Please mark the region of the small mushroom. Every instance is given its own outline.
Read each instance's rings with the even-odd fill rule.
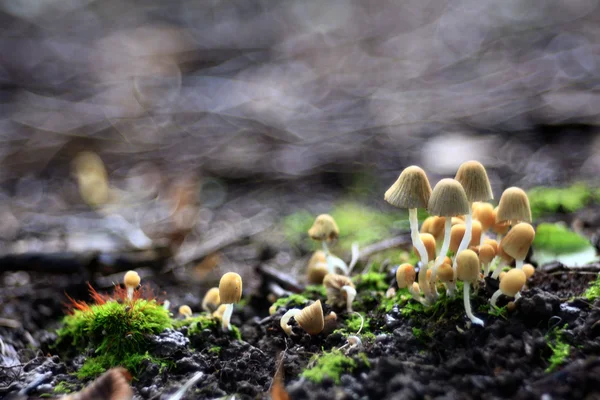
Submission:
[[[219,295],[221,303],[226,306],[222,318],[222,326],[223,330],[231,330],[230,321],[234,306],[236,304],[241,300],[242,290],[242,279],[240,275],[232,272],[228,272],[221,277],[219,284]]]
[[[456,255],[460,244],[464,235],[467,227],[463,224],[458,224],[451,227],[450,239],[448,247],[448,250]],[[444,254],[439,254],[442,256]]]
[[[219,292],[219,288],[213,287],[207,291],[204,297],[201,305],[203,310],[210,313],[214,312],[221,303],[220,298]]]
[[[533,276],[535,272],[535,268],[530,264],[524,264],[522,268],[522,269],[525,274],[527,279],[529,279]]]
[[[438,269],[438,278],[446,287],[448,292],[454,292],[456,284],[454,275],[454,271],[452,266],[452,262],[449,257],[445,257],[443,261]]]
[[[292,309],[287,311],[282,317],[280,321],[280,326],[288,336],[292,334],[292,328],[288,324],[289,320],[294,317],[299,326],[311,335],[318,335],[324,328],[324,318],[322,306],[320,300],[317,300],[316,302],[302,309]]]
[[[329,273],[326,256],[325,252],[321,250],[317,250],[311,257],[308,264],[307,273],[308,282],[311,284],[322,284],[324,277]]]
[[[515,259],[515,267],[518,269],[522,269],[524,264],[524,260],[535,237],[535,230],[529,223],[519,223],[512,228],[502,240],[499,246],[498,254],[506,260],[510,258]],[[493,278],[497,278],[496,271],[494,271]]]
[[[124,279],[124,283],[127,289],[127,296],[129,300],[132,300],[134,291],[139,285],[141,281],[141,279],[138,273],[134,271],[129,271],[125,274]]]
[[[416,277],[416,272],[414,266],[408,263],[404,263],[399,266],[396,271],[396,281],[398,285],[399,289],[407,288],[412,297],[419,302],[423,303],[426,301],[421,297],[419,285],[415,286],[414,285]]]
[[[488,276],[489,272],[489,267],[496,255],[496,252],[493,247],[489,244],[482,244],[479,249],[479,258],[480,262],[484,269],[483,275],[484,277]]]
[[[500,199],[495,218],[496,223],[509,222],[513,225],[520,221],[530,223],[532,222],[531,211],[528,196],[523,190],[517,187],[510,187],[504,191]]]
[[[429,233],[420,233],[421,239],[427,251],[427,255],[426,259],[431,260],[435,260],[436,246],[436,241],[433,235]],[[419,260],[423,261],[423,259],[416,248],[413,248],[414,252],[419,258]]]
[[[190,307],[187,305],[181,305],[178,310],[179,314],[185,318],[186,319],[190,319],[192,315],[192,311]]]
[[[349,277],[337,274],[327,274],[323,280],[323,285],[325,286],[327,293],[327,304],[336,307],[343,307],[345,304],[347,312],[352,312],[352,304],[357,294],[354,284]]]
[[[480,264],[478,256],[471,250],[466,249],[459,253],[456,258],[457,267],[457,276],[459,280],[463,281],[464,285],[464,289],[463,293],[465,312],[472,323],[483,326],[484,324],[482,320],[474,316],[471,310],[470,299],[470,284],[478,282],[480,271]]]
[[[485,233],[495,225],[495,219],[494,208],[491,203],[483,202],[474,202],[473,205],[473,218],[481,223],[481,227],[482,233],[479,245],[483,245],[485,238]]]
[[[510,228],[510,222],[495,222],[493,226],[492,227],[492,231],[498,236],[496,237],[497,241],[500,241],[503,235],[507,233]],[[494,209],[494,218],[496,221],[496,217],[498,212],[498,207],[497,207],[495,208]]]
[[[321,242],[325,256],[329,273],[335,273],[337,269],[341,270],[344,275],[348,275],[349,271],[347,264],[339,258],[331,254],[327,243],[336,240],[339,236],[339,229],[333,217],[327,214],[320,214],[315,220],[312,226],[308,231],[308,234],[313,240]]]
[[[520,291],[526,283],[527,278],[525,274],[522,270],[514,268],[514,269],[509,270],[500,282],[499,289],[491,296],[490,303],[495,307],[497,300],[501,294],[511,297],[514,297],[516,301],[520,296]]]

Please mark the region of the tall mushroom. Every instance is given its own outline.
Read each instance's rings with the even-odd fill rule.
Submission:
[[[468,161],[460,165],[455,178],[464,188],[467,198],[470,203],[465,221],[466,227],[465,234],[458,249],[457,254],[468,248],[472,237],[472,202],[486,201],[493,199],[493,194],[486,170],[482,164],[476,161]],[[456,270],[456,259],[454,266]]]
[[[219,295],[221,304],[226,306],[222,318],[222,326],[223,330],[231,330],[230,321],[235,303],[236,305],[241,300],[242,290],[242,279],[240,275],[232,272],[228,272],[221,277],[219,284]]]
[[[333,217],[327,214],[320,214],[315,220],[312,226],[309,230],[308,233],[311,238],[316,241],[321,241],[326,260],[329,273],[336,273],[336,268],[341,270],[344,275],[348,275],[348,267],[344,261],[330,253],[327,243],[336,240],[339,236],[339,229]]]
[[[510,187],[503,192],[499,202],[495,218],[496,223],[509,222],[514,225],[520,222],[532,223],[531,211],[528,196],[523,190],[517,187]]]
[[[385,192],[384,197],[385,201],[396,207],[408,209],[412,243],[421,256],[422,264],[418,277],[422,289],[425,294],[429,296],[431,292],[427,283],[428,255],[426,248],[420,237],[417,214],[417,208],[427,208],[430,197],[432,192],[430,184],[424,170],[417,166],[410,166],[404,169],[394,184]]]
[[[437,270],[443,262],[447,254],[451,239],[452,221],[452,217],[459,215],[463,215],[469,212],[469,203],[465,192],[461,184],[457,180],[447,178],[439,181],[434,188],[428,204],[428,212],[433,215],[445,217],[445,232],[442,247],[433,267],[430,281],[435,282]],[[463,230],[462,224],[457,224],[455,230]]]
[[[470,287],[471,283],[475,283],[478,281],[480,272],[480,263],[477,254],[469,249],[459,252],[456,258],[456,262],[458,267],[457,272],[457,276],[459,280],[463,281],[464,285],[464,292],[463,290],[465,312],[472,323],[483,326],[484,322],[480,319],[474,316],[471,309],[470,300]]]

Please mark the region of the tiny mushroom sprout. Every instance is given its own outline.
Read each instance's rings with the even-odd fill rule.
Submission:
[[[521,189],[517,187],[510,187],[504,191],[500,199],[495,218],[496,223],[509,222],[514,225],[520,221],[531,223],[532,221],[531,211],[528,197],[526,193]]]
[[[445,232],[443,244],[440,252],[440,256],[436,260],[431,277],[431,281],[435,282],[437,271],[447,253],[450,246],[452,226],[452,217],[467,214],[470,208],[466,194],[461,184],[457,181],[453,179],[443,179],[438,182],[434,188],[428,204],[428,212],[433,215],[445,217]],[[455,229],[466,230],[465,225],[457,224]]]
[[[207,312],[211,313],[215,311],[220,305],[220,301],[219,288],[215,287],[209,289],[205,295],[202,302],[202,309]]]
[[[242,279],[240,275],[232,272],[228,272],[221,277],[219,284],[219,295],[221,303],[226,306],[222,318],[222,326],[223,330],[231,330],[230,321],[233,310],[234,304],[236,304],[240,301],[242,293]]]
[[[281,317],[280,324],[281,327],[288,336],[292,334],[292,328],[288,323],[292,316],[294,317],[299,326],[304,330],[311,335],[316,335],[323,331],[325,322],[322,306],[320,300],[317,300],[316,302],[302,309],[293,309],[289,310]]]
[[[418,208],[427,208],[432,191],[429,181],[423,169],[417,166],[410,166],[404,169],[394,184],[385,192],[384,199],[390,204],[399,208],[407,208],[409,212],[409,218],[412,244],[418,251],[421,256],[422,266],[419,272],[419,282],[425,283],[428,266],[428,257],[427,252],[419,234],[417,211]],[[423,290],[426,295],[430,294],[429,285],[423,283]]]
[[[308,235],[315,241],[321,241],[327,264],[328,272],[331,273],[335,273],[336,269],[341,270],[344,275],[348,275],[348,267],[344,261],[330,253],[327,243],[336,240],[339,236],[339,229],[333,217],[327,214],[320,214],[315,220],[312,226],[308,231]]]
[[[192,314],[192,312],[191,308],[187,305],[183,305],[179,307],[179,314],[183,316],[186,320],[187,319],[191,318]]]
[[[493,306],[496,306],[496,303],[500,295],[503,294],[510,297],[514,297],[516,301],[520,296],[520,290],[522,289],[526,282],[527,277],[523,271],[515,268],[508,271],[500,281],[499,288],[491,297],[490,302]]]
[[[524,260],[535,237],[535,230],[529,223],[519,223],[512,228],[502,240],[499,246],[498,254],[507,261],[515,260],[515,267],[518,269],[522,269],[524,264]],[[500,268],[498,267],[494,272],[492,276],[495,280],[498,276]]]
[[[479,249],[479,258],[480,262],[484,269],[483,276],[486,277],[489,273],[489,268],[490,264],[496,256],[496,252],[493,246],[489,244],[482,244]]]
[[[329,272],[327,264],[326,256],[325,252],[321,250],[317,250],[311,257],[308,264],[307,273],[308,282],[311,284],[322,284],[324,278]]]
[[[466,228],[464,236],[457,251],[457,254],[468,248],[471,241],[473,220],[472,215],[472,203],[475,202],[485,201],[493,199],[493,195],[490,183],[485,169],[483,165],[477,161],[467,161],[460,165],[455,178],[463,187],[470,205],[469,205],[465,220]],[[454,267],[456,270],[456,259]]]
[[[357,293],[354,285],[348,276],[333,274],[327,274],[323,280],[323,284],[326,289],[327,295],[327,304],[331,306],[338,307],[346,306],[347,312],[352,312],[352,303],[356,297]]]
[[[412,297],[423,304],[424,300],[421,296],[419,286],[414,287],[416,276],[416,272],[414,266],[408,263],[404,263],[399,266],[396,271],[396,279],[399,289],[407,288]]]
[[[480,319],[474,316],[471,310],[470,299],[470,284],[478,281],[480,272],[480,263],[477,254],[471,250],[466,249],[460,252],[456,258],[458,268],[457,269],[457,275],[458,279],[464,282],[464,305],[466,314],[473,324],[475,324],[483,326],[484,322]]]
[[[132,300],[134,291],[139,285],[141,281],[141,279],[138,273],[134,271],[129,271],[125,274],[124,279],[124,283],[127,289],[127,296],[129,300]]]

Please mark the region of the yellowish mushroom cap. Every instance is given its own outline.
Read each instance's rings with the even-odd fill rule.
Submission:
[[[185,317],[189,317],[192,315],[192,311],[190,307],[186,305],[181,305],[178,310],[180,315],[184,316]]]
[[[240,275],[232,272],[228,272],[222,276],[219,285],[219,294],[220,300],[222,304],[236,304],[240,301],[242,293],[242,279]]]
[[[498,243],[497,241],[493,239],[487,238],[486,240],[485,238],[483,244],[485,245],[489,245],[493,247],[495,253],[496,252],[497,254],[498,248]]]
[[[482,230],[482,226],[480,222],[476,220],[472,220],[472,238],[469,244],[469,246],[479,246],[481,240]]]
[[[449,249],[451,252],[456,253],[459,247],[465,233],[466,229],[465,224],[460,224],[452,226],[451,231]]]
[[[297,323],[308,333],[312,335],[316,335],[323,331],[324,325],[324,318],[322,306],[320,300],[317,300],[316,302],[308,306],[303,309],[294,317]]]
[[[498,276],[499,281],[501,281],[504,277],[506,275],[506,271],[502,271]]]
[[[430,184],[424,170],[417,166],[410,166],[404,169],[396,181],[384,194],[384,200],[394,206],[400,208],[405,208],[409,209],[418,208],[427,208],[428,203],[432,192]]]
[[[420,236],[428,254],[428,260],[432,260],[435,258],[436,248],[436,241],[433,235],[432,235],[428,233],[421,233]],[[413,250],[417,256],[421,259],[421,255],[420,255],[415,247],[413,247]]]
[[[514,268],[509,270],[500,282],[499,287],[502,293],[508,296],[513,297],[522,289],[525,284],[527,279],[525,274],[521,269]]]
[[[416,277],[416,272],[413,265],[408,263],[404,263],[399,266],[396,271],[396,279],[399,289],[410,287],[415,281]]]
[[[535,230],[529,223],[519,223],[512,228],[501,241],[501,247],[504,253],[517,260],[524,260],[535,237]]]
[[[328,272],[326,257],[325,253],[321,250],[317,250],[311,257],[308,264],[307,273],[308,282],[311,284],[321,284],[325,276]]]
[[[213,287],[207,291],[203,299],[202,304],[202,309],[208,312],[214,312],[220,304],[220,295],[219,288]]]
[[[496,255],[496,253],[493,247],[489,244],[484,244],[480,246],[479,251],[479,258],[481,263],[486,265],[490,263],[494,258]]]
[[[428,216],[423,222],[421,226],[420,232],[423,233],[431,233],[431,226],[432,222],[435,217],[436,216]]]
[[[453,282],[454,280],[454,272],[452,267],[452,263],[449,257],[445,257],[444,262],[439,266],[437,271],[437,275],[440,281],[446,283]]]
[[[530,206],[527,194],[521,189],[517,187],[510,187],[504,191],[500,199],[497,212],[495,218],[495,222],[516,221],[521,221],[531,223],[532,221]]]
[[[441,179],[435,186],[431,194],[428,205],[428,214],[446,217],[450,217],[468,214],[470,207],[465,191],[459,182],[453,179]]]
[[[471,250],[466,249],[460,252],[457,256],[457,276],[459,280],[467,282],[474,282],[479,279],[480,269],[480,265],[479,258],[476,253]]]
[[[534,274],[535,272],[535,268],[530,264],[524,264],[522,269],[525,274],[527,279],[531,278]]]
[[[330,288],[338,290],[345,286],[355,287],[353,283],[349,277],[343,275],[335,274],[327,274],[323,280],[323,284],[326,288]]]
[[[333,217],[328,214],[320,214],[315,220],[311,228],[309,229],[308,234],[313,240],[322,241],[329,241],[337,239],[339,235],[339,229]]]
[[[489,203],[481,202],[473,203],[473,218],[477,220],[481,223],[482,229],[483,232],[488,231],[495,223],[494,207]]]
[[[490,183],[485,169],[483,165],[477,161],[467,161],[460,165],[455,178],[463,187],[469,202],[480,201],[485,201],[493,199],[493,195]]]
[[[222,320],[224,314],[226,309],[227,309],[227,304],[223,304],[219,306],[216,311],[212,313],[212,316],[217,319]]]
[[[125,274],[124,278],[124,282],[125,286],[134,288],[138,287],[141,281],[141,279],[138,273],[134,271],[129,271]]]
[[[509,220],[504,222],[495,222],[492,226],[492,231],[497,234],[502,235],[506,234],[510,228],[510,224]],[[494,220],[496,220],[496,217],[498,212],[498,208],[497,206],[494,210]]]

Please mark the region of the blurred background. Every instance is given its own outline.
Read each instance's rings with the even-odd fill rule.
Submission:
[[[113,266],[122,249],[151,250],[175,262],[175,267],[206,260],[205,268],[238,269],[272,257],[281,265],[288,265],[295,255],[286,250],[290,230],[304,231],[311,218],[348,199],[391,214],[396,211],[382,201],[383,193],[406,165],[419,164],[428,172],[432,187],[441,177],[452,176],[461,162],[475,158],[486,165],[497,199],[505,187],[568,186],[578,181],[597,189],[600,171],[600,11],[598,0],[532,2],[527,0],[382,1],[158,0],[0,0],[0,251],[4,254],[58,253],[94,254],[94,263]],[[229,244],[266,232],[257,248],[242,243],[229,258],[210,258]],[[598,228],[597,207],[582,227]],[[32,259],[9,259],[14,264],[32,265]],[[10,275],[7,286],[26,278]],[[288,215],[285,228],[278,223]]]

